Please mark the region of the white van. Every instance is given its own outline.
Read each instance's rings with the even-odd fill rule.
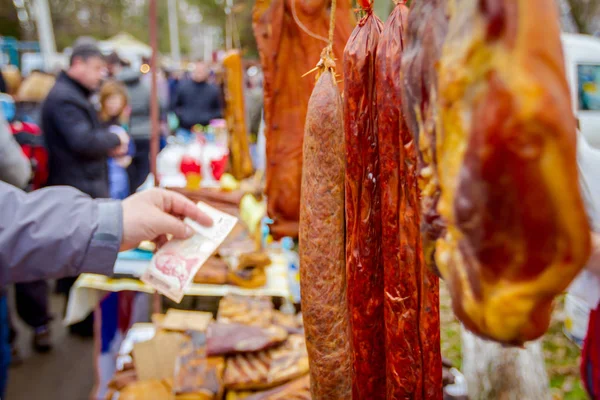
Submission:
[[[589,35],[571,34],[564,33],[561,36],[565,58],[567,77],[569,82],[574,111],[579,119],[581,133],[585,136],[589,144],[596,149],[600,150],[600,39]]]

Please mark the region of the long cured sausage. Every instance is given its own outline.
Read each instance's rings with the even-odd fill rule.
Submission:
[[[352,398],[356,400],[376,400],[385,398],[385,354],[383,296],[383,266],[381,262],[381,209],[379,187],[379,159],[377,143],[375,80],[375,57],[382,24],[369,7],[352,34],[344,51],[344,110],[347,166],[346,173],[346,262],[348,286],[348,300],[352,338],[353,369]]]
[[[412,137],[406,124],[402,110],[401,82],[400,69],[405,42],[404,31],[407,22],[408,10],[404,3],[398,3],[384,25],[377,51],[376,64],[376,76],[381,195],[382,249],[384,272],[384,293],[387,400],[408,399],[423,399],[423,369],[421,343],[419,332],[420,303],[419,296],[422,268],[420,254],[420,237],[418,213],[418,204],[415,199],[418,189],[414,183],[414,153],[412,149]]]
[[[299,237],[300,241],[301,287],[302,307],[311,377],[311,395],[314,400],[328,400],[351,399],[351,355],[346,294],[344,196],[345,162],[344,155],[343,107],[341,97],[335,81],[332,57],[324,56],[322,60],[322,70],[309,101],[305,127]]]
[[[409,194],[404,213],[408,225],[421,223],[421,238],[416,238],[418,263],[421,267],[419,287],[419,336],[421,344],[423,376],[423,399],[442,399],[442,383],[439,310],[439,284],[437,276],[431,271],[435,268],[434,256],[435,240],[443,234],[445,227],[437,211],[440,191],[437,185],[437,178],[432,165],[435,159],[435,132],[437,128],[437,111],[435,104],[437,93],[437,77],[436,66],[440,58],[443,43],[447,33],[448,23],[446,12],[446,0],[424,0],[413,2],[411,8],[406,29],[406,41],[402,61],[402,70],[403,110],[411,136],[404,139],[405,185]],[[417,220],[409,222],[410,210]]]

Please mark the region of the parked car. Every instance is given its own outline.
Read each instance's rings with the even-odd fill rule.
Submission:
[[[575,34],[561,34],[565,58],[567,77],[569,82],[574,112],[578,118],[581,132],[591,146],[600,151],[600,39],[594,36]]]

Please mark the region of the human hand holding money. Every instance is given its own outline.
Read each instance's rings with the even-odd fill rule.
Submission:
[[[185,239],[193,236],[195,232],[190,225],[183,222],[183,218],[188,218],[199,226],[212,226],[212,219],[197,207],[195,203],[178,193],[160,189],[150,189],[130,196],[122,202],[123,214],[123,235],[121,243],[121,252],[137,247],[142,240],[154,240],[159,246],[167,242],[166,235],[170,234],[177,239]]]
[[[237,222],[237,218],[213,208],[201,202],[196,205],[199,212],[213,220],[213,224],[209,226],[198,224],[196,220],[186,219],[185,223],[194,231],[193,235],[183,240],[174,239],[165,243],[154,256],[150,265],[140,279],[177,303],[180,302],[184,295],[185,290],[199,269],[225,239]]]

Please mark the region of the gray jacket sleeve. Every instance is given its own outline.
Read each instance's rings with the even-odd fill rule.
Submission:
[[[122,238],[122,209],[119,201],[95,200],[74,189],[66,187],[54,187],[26,193],[0,181],[0,288],[8,283],[72,276],[85,272],[111,275]]]
[[[31,164],[12,135],[6,120],[0,109],[0,180],[20,188],[24,188],[27,184],[31,176]]]

